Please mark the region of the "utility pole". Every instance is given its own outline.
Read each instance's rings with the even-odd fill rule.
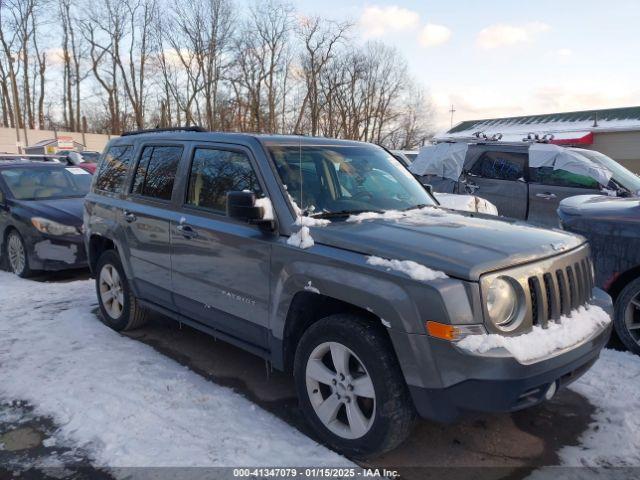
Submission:
[[[453,126],[453,122],[454,114],[456,111],[453,104],[452,103],[451,108],[449,111],[451,115],[450,118],[450,128],[454,127]]]

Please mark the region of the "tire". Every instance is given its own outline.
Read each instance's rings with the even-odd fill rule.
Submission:
[[[313,324],[303,335],[297,347],[294,363],[294,374],[297,393],[303,413],[321,440],[336,451],[355,458],[364,458],[392,450],[403,442],[409,435],[415,422],[416,413],[392,346],[386,334],[369,321],[351,314],[340,314],[327,317]],[[323,412],[324,422],[318,412]],[[343,365],[336,369],[335,363]]]
[[[616,333],[627,349],[634,354],[640,355],[640,277],[627,285],[618,296],[615,303],[614,326]]]
[[[103,323],[117,331],[127,331],[141,327],[148,321],[148,312],[145,308],[141,307],[130,288],[119,257],[115,250],[106,250],[99,258],[96,269],[96,290]]]
[[[6,262],[10,271],[22,278],[27,278],[33,275],[33,271],[29,268],[29,261],[26,247],[21,235],[17,230],[12,229],[7,236],[5,244]]]

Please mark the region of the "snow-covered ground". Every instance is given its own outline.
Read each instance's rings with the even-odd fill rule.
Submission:
[[[55,440],[59,445],[72,444],[87,450],[98,466],[254,466],[349,465],[349,461],[325,448],[230,389],[212,383],[142,343],[117,334],[99,322],[92,311],[97,307],[93,281],[78,281],[67,283],[40,283],[20,279],[6,272],[0,272],[0,401],[23,400],[34,406],[34,413],[52,418],[59,427]]]
[[[144,344],[113,332],[99,322],[93,312],[97,305],[92,281],[76,281],[68,283],[41,283],[21,279],[0,271],[0,402],[23,400],[34,407],[34,414],[50,417],[59,428],[47,442],[62,446],[67,445],[87,451],[97,466],[217,466],[350,465],[349,461],[319,445],[287,424],[261,409],[242,396],[207,380]],[[578,446],[565,447],[558,453],[565,465],[610,466],[640,466],[640,358],[627,353],[605,350],[596,366],[571,387],[596,407],[594,422],[583,435]]]

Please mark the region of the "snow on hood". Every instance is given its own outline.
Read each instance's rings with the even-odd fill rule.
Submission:
[[[375,266],[380,266],[389,270],[394,270],[405,274],[414,280],[423,281],[431,281],[437,279],[444,279],[449,278],[446,274],[440,271],[436,271],[410,260],[405,260],[403,261],[394,259],[390,260],[375,256],[371,256],[367,258],[367,264]]]
[[[532,363],[540,360],[560,350],[574,346],[596,334],[611,322],[609,314],[600,307],[591,305],[586,307],[580,307],[568,316],[563,316],[556,322],[549,322],[547,329],[535,325],[529,333],[513,337],[509,337],[498,334],[488,334],[468,336],[457,343],[457,346],[470,352],[483,354],[495,349],[505,349],[521,363]]]
[[[394,258],[414,261],[431,269],[445,272],[449,276],[474,281],[486,272],[547,258],[579,247],[586,242],[583,238],[566,232],[541,228],[514,220],[475,214],[468,212],[458,212],[434,206],[404,211],[393,210],[382,212],[368,212],[348,217],[346,221],[336,222],[325,228],[316,229],[313,233],[317,243],[360,253],[364,255],[390,259]]]
[[[599,185],[606,186],[613,175],[611,171],[574,151],[551,144],[535,143],[529,147],[529,164],[531,168],[551,167],[555,170],[561,169],[569,172],[590,177],[598,181]]]
[[[423,147],[409,167],[409,170],[416,175],[433,175],[458,181],[462,171],[468,149],[468,144],[460,142],[458,143],[442,143]]]

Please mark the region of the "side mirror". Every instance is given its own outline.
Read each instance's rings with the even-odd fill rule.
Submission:
[[[433,188],[431,184],[423,184],[423,185],[425,189],[429,194],[433,196]]]
[[[258,225],[263,228],[271,230],[275,230],[275,223],[273,218],[265,218],[265,209],[261,206],[256,206],[256,197],[255,193],[247,191],[232,191],[227,193],[227,203],[226,207],[228,216],[237,220],[244,221],[248,223]]]

